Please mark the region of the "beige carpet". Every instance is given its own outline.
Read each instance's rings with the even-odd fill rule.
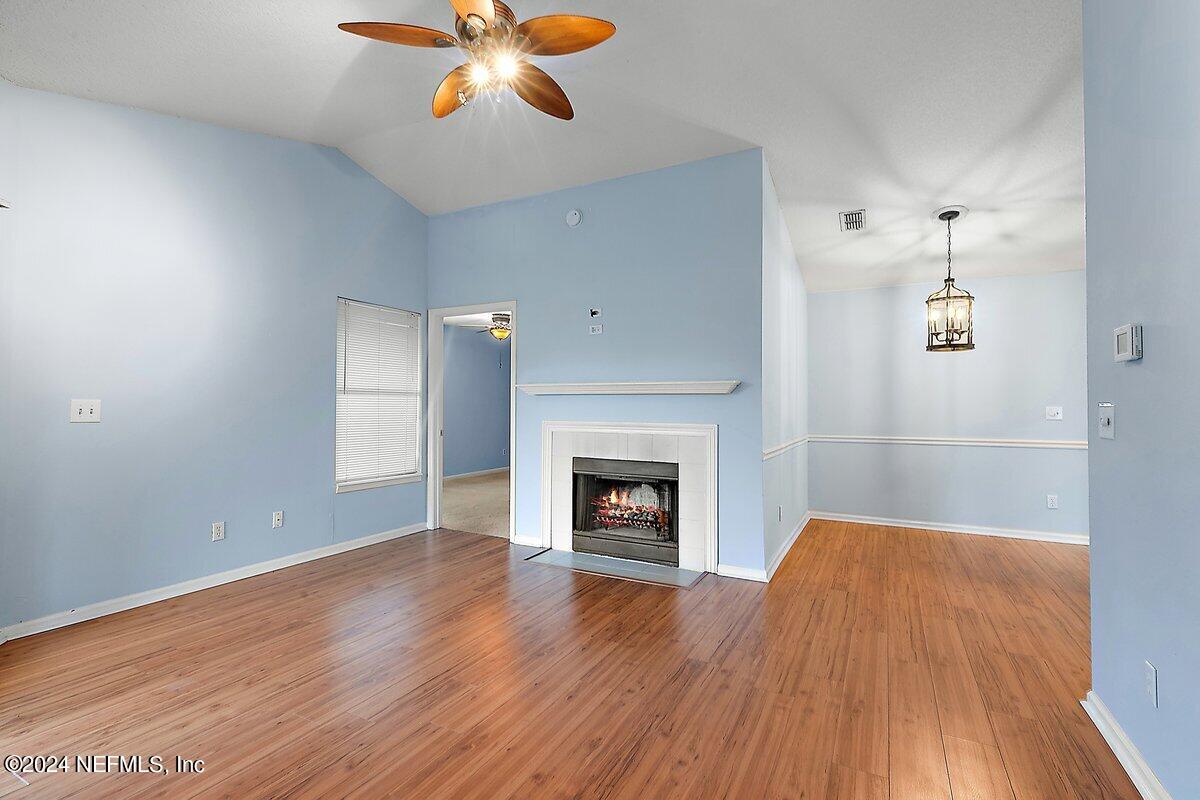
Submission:
[[[445,478],[443,485],[442,524],[444,528],[505,538],[509,536],[509,471],[504,471],[475,476]]]

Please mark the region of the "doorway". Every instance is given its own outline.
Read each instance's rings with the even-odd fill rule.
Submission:
[[[510,301],[429,311],[429,526],[513,539],[514,455],[516,320],[515,302]]]

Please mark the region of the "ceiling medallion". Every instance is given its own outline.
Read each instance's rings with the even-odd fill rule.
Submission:
[[[926,350],[933,352],[954,352],[974,349],[973,332],[973,308],[974,298],[970,293],[955,286],[952,274],[951,223],[966,214],[968,210],[965,206],[949,206],[935,211],[935,218],[946,223],[947,234],[947,274],[943,288],[930,295],[926,300],[928,333]]]
[[[528,57],[564,55],[588,49],[605,41],[615,33],[617,27],[608,21],[576,15],[553,15],[534,18],[519,24],[511,8],[499,0],[449,0],[456,13],[455,26],[456,35],[418,26],[383,22],[351,22],[338,25],[342,30],[379,41],[417,47],[440,48],[457,47],[467,55],[467,61],[448,74],[434,94],[433,115],[442,119],[480,96],[497,96],[509,89],[539,111],[564,120],[573,119],[574,112],[568,96],[551,77],[528,61]]]

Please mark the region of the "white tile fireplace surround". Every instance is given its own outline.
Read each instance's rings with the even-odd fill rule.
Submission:
[[[717,572],[717,425],[686,424],[559,422],[549,421],[542,424],[541,485],[541,524],[542,546],[572,552],[573,504],[573,458],[624,459],[679,464],[679,568],[691,570]]]

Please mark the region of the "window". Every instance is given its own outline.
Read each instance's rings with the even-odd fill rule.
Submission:
[[[421,314],[338,298],[337,345],[335,473],[336,491],[343,492],[421,479]]]

